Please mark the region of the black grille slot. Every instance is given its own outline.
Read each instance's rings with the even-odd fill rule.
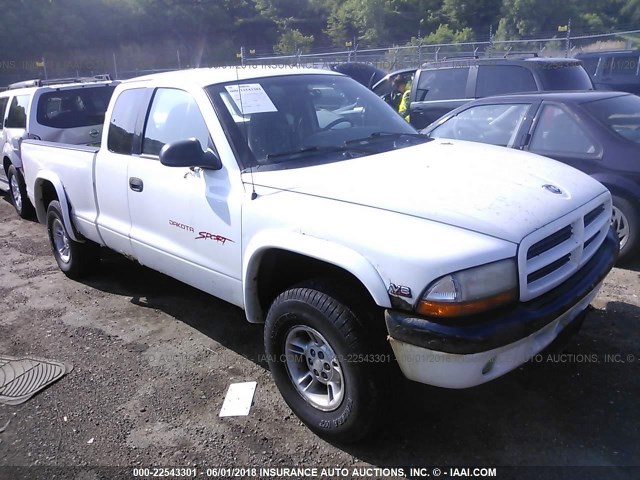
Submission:
[[[527,252],[527,261],[561,244],[570,238],[573,232],[571,225],[567,225],[567,226],[542,240],[532,245]]]
[[[572,255],[568,254],[548,265],[532,273],[527,276],[527,282],[531,283],[544,277],[551,273],[560,268],[564,265],[569,262]]]
[[[605,209],[604,205],[600,205],[600,206],[596,208],[584,216],[584,226],[586,227],[592,223],[601,213],[605,211]]]
[[[600,232],[598,232],[595,234],[584,243],[584,249],[586,249],[596,238]]]

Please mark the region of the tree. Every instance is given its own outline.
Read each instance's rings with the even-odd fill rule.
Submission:
[[[444,0],[442,11],[445,17],[448,18],[453,27],[458,29],[467,27],[472,29],[478,35],[487,34],[491,25],[497,26],[497,19],[500,18],[500,13],[502,5],[502,0]]]
[[[336,45],[344,46],[345,42],[350,42],[355,38],[357,43],[361,42],[365,45],[377,45],[385,42],[388,34],[386,23],[389,12],[386,7],[386,0],[345,0],[342,4],[335,4],[335,10],[329,15],[326,32]]]
[[[497,34],[498,39],[514,39],[556,33],[558,25],[565,25],[570,17],[576,18],[574,6],[570,1],[528,0],[503,0],[502,11],[502,17],[499,23]]]
[[[455,31],[446,24],[440,24],[436,30],[421,38],[412,37],[411,41],[406,45],[427,45],[448,44],[455,43],[472,42],[474,38],[474,33],[469,27]]]
[[[276,53],[287,54],[296,54],[299,50],[303,53],[309,53],[309,52],[314,41],[314,36],[306,36],[296,29],[291,29],[286,31],[281,35],[277,45],[273,48]]]

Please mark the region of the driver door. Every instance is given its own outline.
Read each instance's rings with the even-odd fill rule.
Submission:
[[[215,149],[203,116],[194,98],[186,91],[170,88],[158,88],[154,93],[143,135],[141,155],[130,157],[128,172],[129,182],[128,197],[131,220],[131,240],[134,254],[142,263],[207,292],[236,304],[242,303],[239,273],[241,269],[240,207],[242,184],[233,185],[225,168],[214,170],[163,166],[159,160],[160,150],[165,144],[190,138],[197,138],[204,149]]]

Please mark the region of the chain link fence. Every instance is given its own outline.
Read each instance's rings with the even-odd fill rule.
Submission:
[[[35,78],[60,78],[89,76],[108,73],[115,79],[125,79],[156,72],[197,67],[209,67],[224,64],[240,64],[245,66],[273,64],[280,65],[297,65],[327,68],[331,64],[349,62],[362,62],[372,64],[387,71],[418,67],[426,62],[461,56],[502,56],[510,52],[536,52],[539,56],[556,57],[574,56],[578,51],[635,48],[640,47],[640,29],[621,32],[572,36],[569,27],[565,35],[548,38],[517,40],[494,40],[461,43],[425,44],[360,49],[356,47],[345,50],[302,54],[261,56],[249,53],[245,48],[228,45],[211,51],[209,57],[202,52],[206,50],[201,47],[191,49],[172,43],[157,45],[139,45],[123,47],[117,50],[85,51],[51,53],[43,57],[27,59],[0,58],[0,89],[14,82]],[[225,56],[227,60],[219,60]]]
[[[572,36],[568,27],[566,37],[560,37],[514,40],[497,40],[491,39],[486,41],[455,43],[427,44],[361,49],[356,48],[340,51],[306,54],[299,52],[293,55],[256,56],[246,55],[243,48],[241,55],[242,65],[256,65],[277,64],[310,66],[324,68],[331,64],[349,62],[362,62],[371,64],[388,71],[418,67],[425,63],[463,56],[503,56],[510,53],[533,52],[545,57],[570,57],[581,51],[631,49],[640,45],[640,30],[589,35]]]

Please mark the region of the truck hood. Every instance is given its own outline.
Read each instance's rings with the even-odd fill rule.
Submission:
[[[518,243],[527,235],[573,210],[606,191],[605,187],[587,175],[567,165],[536,155],[510,149],[475,143],[441,139],[420,145],[355,159],[298,168],[264,171],[254,169],[253,182],[259,190],[260,186],[280,190],[315,196],[377,208],[447,224]],[[251,176],[246,172],[243,178],[246,183],[251,184]]]

